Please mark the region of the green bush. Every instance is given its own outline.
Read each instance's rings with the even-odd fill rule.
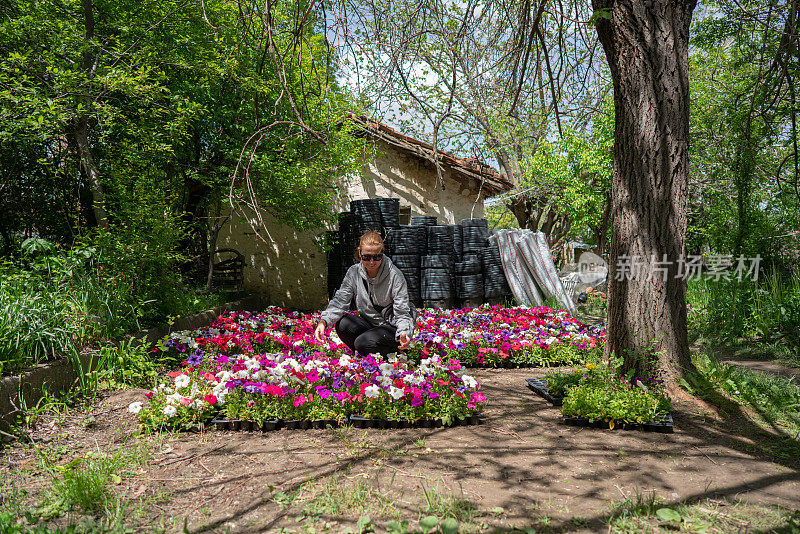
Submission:
[[[800,356],[800,271],[795,270],[784,277],[775,272],[767,276],[762,285],[755,294],[754,304],[750,322],[753,333],[767,340],[784,340],[791,352]]]
[[[218,295],[199,295],[181,282],[177,267],[179,256],[168,251],[175,244],[167,239],[155,239],[160,245],[149,242],[145,238],[123,230],[114,234],[110,232],[99,233],[67,250],[59,250],[57,246],[42,239],[29,239],[23,242],[21,260],[0,264],[0,374],[8,374],[21,368],[78,352],[84,347],[95,346],[146,326],[166,323],[169,316],[193,313],[219,304],[222,300]]]
[[[618,421],[641,423],[654,421],[667,413],[671,410],[671,404],[668,398],[658,392],[647,390],[624,383],[586,381],[569,389],[569,393],[564,399],[562,407],[562,415],[584,418],[591,420]]]
[[[598,369],[597,365],[593,363],[588,363],[585,368],[579,368],[569,372],[555,371],[551,371],[546,374],[544,378],[549,393],[554,396],[563,397],[567,395],[570,388],[588,381],[595,381],[609,374]]]
[[[774,270],[755,281],[749,279],[712,281],[704,279],[689,281],[687,297],[689,329],[714,341],[738,342],[741,338],[748,339],[756,337],[765,342],[785,344],[789,351],[796,356],[800,355],[800,271],[785,273]]]

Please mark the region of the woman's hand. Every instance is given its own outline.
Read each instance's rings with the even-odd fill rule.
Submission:
[[[320,321],[315,330],[314,335],[315,339],[320,342],[324,342],[324,338],[326,326],[326,324],[324,321]]]
[[[410,339],[408,335],[404,333],[399,335],[399,339],[400,343],[398,348],[402,350],[403,349],[407,348],[410,343]]]

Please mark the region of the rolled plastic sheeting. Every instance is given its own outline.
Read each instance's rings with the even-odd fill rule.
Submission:
[[[554,297],[572,314],[576,314],[577,310],[571,299],[567,296],[552,260],[545,236],[542,232],[518,229],[519,230],[499,230],[496,235],[490,237],[490,241],[496,240],[500,249],[503,268],[514,296],[522,305],[542,305],[546,297]]]
[[[496,239],[499,248],[502,265],[512,293],[519,303],[528,306],[542,306],[544,299],[537,285],[533,274],[529,272],[517,248],[513,238],[514,230],[499,230],[495,235],[489,238],[490,243]]]

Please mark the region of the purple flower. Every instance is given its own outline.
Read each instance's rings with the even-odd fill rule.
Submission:
[[[199,365],[202,361],[204,352],[198,347],[187,359],[187,363],[193,367]]]

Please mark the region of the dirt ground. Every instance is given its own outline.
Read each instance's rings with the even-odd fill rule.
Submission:
[[[130,523],[144,530],[157,526],[172,530],[195,532],[259,532],[298,527],[308,514],[309,497],[327,487],[328,494],[343,500],[348,487],[360,487],[362,499],[380,501],[383,507],[365,506],[377,526],[394,517],[417,520],[437,497],[451,496],[479,511],[485,526],[507,528],[545,525],[554,531],[600,530],[609,514],[609,503],[653,490],[667,503],[694,503],[709,497],[765,503],[796,509],[800,507],[800,461],[765,457],[757,443],[764,434],[739,414],[730,414],[723,425],[689,405],[676,407],[674,434],[580,428],[560,424],[560,412],[525,388],[524,378],[544,375],[544,370],[475,370],[488,400],[484,425],[433,429],[371,429],[283,430],[270,433],[208,432],[139,437],[136,418],[125,409],[130,402],[143,399],[143,390],[116,391],[95,404],[90,425],[85,414],[40,424],[35,434],[40,447],[62,445],[61,464],[87,452],[146,446],[149,461],[115,489],[132,502],[147,503]],[[23,471],[37,462],[30,447],[15,445],[0,452],[0,476],[34,492],[46,484],[43,475],[22,476]],[[326,530],[337,532],[358,518],[323,513],[314,516]]]

